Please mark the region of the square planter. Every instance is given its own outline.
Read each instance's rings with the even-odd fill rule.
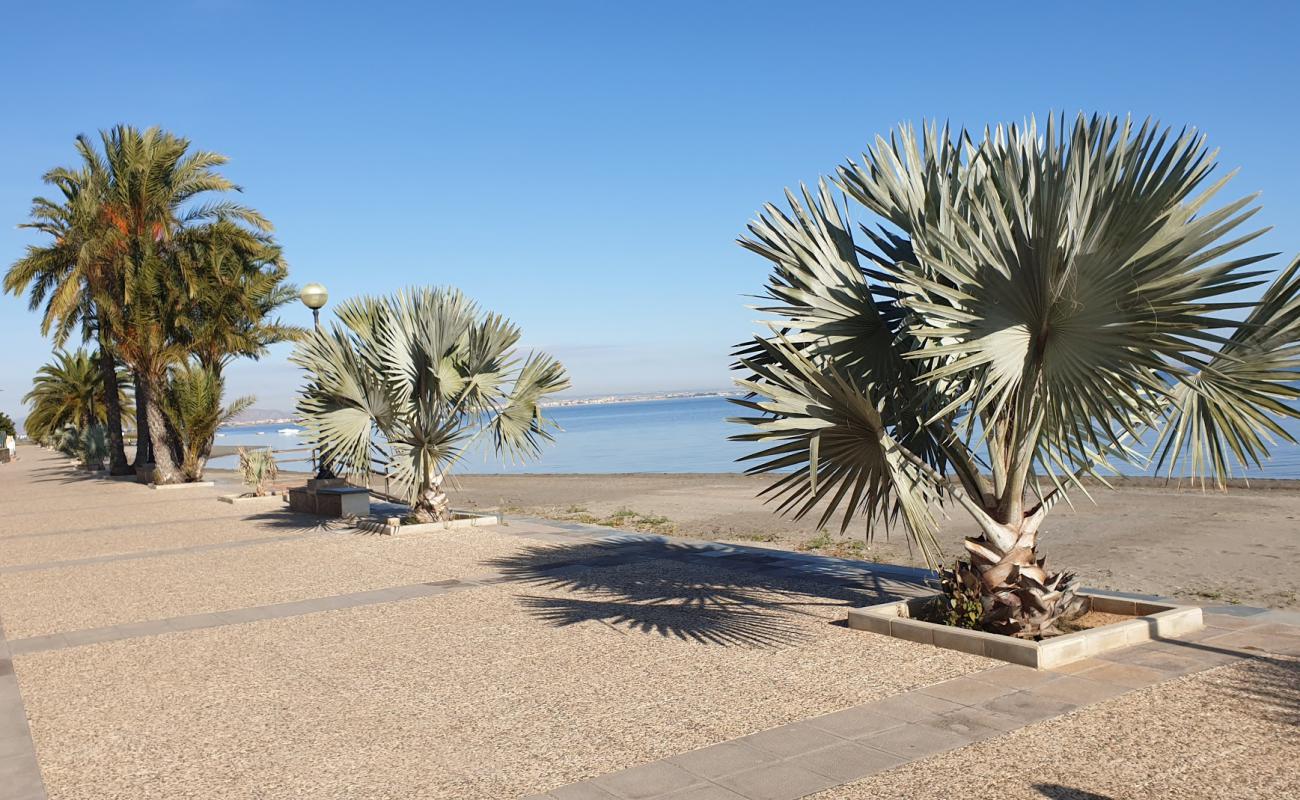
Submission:
[[[854,609],[848,612],[848,627],[1001,660],[1039,669],[1053,668],[1096,655],[1158,638],[1173,638],[1203,628],[1202,612],[1199,607],[1123,598],[1082,590],[1079,595],[1089,598],[1091,611],[1135,616],[1130,620],[1058,636],[1039,642],[923,621],[913,617],[940,595],[932,595]]]
[[[495,515],[487,515],[456,511],[453,510],[453,517],[450,521],[416,524],[403,524],[400,517],[389,517],[382,519],[369,518],[356,520],[355,527],[366,531],[383,535],[408,535],[420,533],[431,533],[471,527],[493,526],[499,524],[499,517]]]

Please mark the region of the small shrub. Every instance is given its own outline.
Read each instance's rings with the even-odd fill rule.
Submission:
[[[980,629],[983,617],[983,607],[980,600],[980,587],[975,571],[958,560],[952,570],[939,570],[943,595],[943,622],[950,626],[971,629]]]
[[[245,485],[250,487],[255,496],[266,496],[268,492],[266,485],[278,477],[278,468],[270,449],[262,449],[248,450],[240,447],[239,454],[239,468]]]
[[[87,466],[102,465],[109,453],[107,438],[105,429],[99,425],[90,425],[80,438],[79,447],[81,456]]]
[[[809,551],[825,549],[831,546],[832,542],[831,536],[825,529],[821,529],[815,537],[804,542],[799,548],[800,550]]]

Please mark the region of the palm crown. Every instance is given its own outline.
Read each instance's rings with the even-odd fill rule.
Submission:
[[[1269,256],[1234,254],[1263,231],[1234,233],[1256,210],[1248,197],[1211,210],[1207,204],[1228,179],[1207,184],[1214,160],[1194,130],[1174,134],[1154,124],[1081,115],[1072,126],[1051,118],[1044,133],[1033,123],[986,131],[982,140],[930,126],[919,136],[907,127],[838,170],[836,185],[885,223],[857,242],[827,185],[788,196],[789,214],[769,204],[741,243],[775,264],[767,292],[772,333],[739,347],[740,384],[753,394],[740,403],[759,414],[738,419],[751,430],[735,438],[765,443],[751,472],[789,470],[769,490],[783,510],[802,516],[820,507],[823,523],[831,518],[899,521],[932,561],[936,556],[934,506],[950,500],[964,506],[981,528],[965,545],[985,594],[985,624],[1027,636],[1044,632],[1070,605],[1069,577],[1045,572],[1035,550],[1039,527],[1051,507],[1110,458],[1148,464],[1135,445],[1154,430],[1154,463],[1222,481],[1234,466],[1266,459],[1270,437],[1291,438],[1274,417],[1295,416],[1300,374],[1300,262],[1291,263],[1256,302],[1235,299],[1232,293],[1263,283],[1255,265]]]
[[[420,288],[386,298],[361,297],[341,305],[337,313],[342,324],[307,336],[300,342],[291,360],[307,371],[309,382],[298,405],[310,436],[334,466],[356,474],[369,473],[376,458],[403,487],[418,518],[445,518],[449,510],[442,482],[476,438],[487,435],[497,452],[518,459],[535,457],[551,435],[539,404],[543,397],[569,386],[564,368],[548,355],[535,353],[521,359],[514,353],[521,331],[500,315],[484,313],[457,290]]]

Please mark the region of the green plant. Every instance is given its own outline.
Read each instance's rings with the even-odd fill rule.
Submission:
[[[63,454],[71,458],[80,458],[82,453],[82,441],[80,432],[74,427],[68,426],[59,429],[51,433],[50,437],[54,448]]]
[[[829,547],[832,543],[832,538],[828,531],[824,529],[820,529],[816,536],[804,542],[799,549],[807,551],[818,550]]]
[[[91,424],[83,433],[80,439],[80,450],[81,456],[88,467],[101,468],[109,453],[108,444],[105,428],[98,424]]]
[[[16,427],[11,417],[6,413],[0,411],[0,441],[9,436],[17,436],[17,432]]]
[[[1278,418],[1300,416],[1300,258],[1294,259],[1253,301],[1235,293],[1262,284],[1261,255],[1235,252],[1262,232],[1234,232],[1256,212],[1250,196],[1215,209],[1208,203],[1226,181],[1208,182],[1214,159],[1196,130],[1162,131],[1156,123],[1079,115],[1072,125],[1054,117],[1046,125],[998,126],[979,138],[935,126],[905,127],[838,169],[833,183],[879,221],[857,241],[827,182],[788,196],[789,213],[767,205],[742,243],[774,266],[766,293],[771,332],[738,347],[746,432],[733,438],[761,444],[749,473],[778,473],[766,493],[783,513],[852,520],[901,525],[931,565],[940,563],[935,508],[959,504],[980,527],[964,544],[968,560],[955,567],[977,580],[987,630],[1030,638],[1051,634],[1058,620],[1082,611],[1070,574],[1048,572],[1039,551],[1039,534],[1050,510],[1113,460],[1223,482],[1237,467],[1262,465],[1272,440],[1294,441]]]
[[[298,405],[309,437],[335,467],[356,474],[370,474],[377,458],[404,493],[418,521],[448,520],[451,508],[443,487],[447,476],[474,443],[484,437],[496,454],[518,460],[539,456],[542,443],[552,438],[540,403],[545,396],[568,387],[568,378],[561,364],[545,354],[530,354],[521,360],[515,350],[520,330],[499,315],[483,312],[456,289],[417,288],[386,298],[361,297],[342,304],[337,311],[341,323],[303,337],[290,360],[307,371],[308,383]]]
[[[278,476],[278,466],[270,449],[255,449],[251,450],[241,447],[238,452],[239,458],[239,469],[243,479],[243,483],[250,488],[255,496],[264,496],[268,495],[267,484],[273,482]]]
[[[183,362],[171,368],[160,404],[175,440],[181,473],[186,481],[202,481],[204,469],[217,429],[254,403],[253,397],[238,398],[227,407],[222,406],[224,383],[214,369],[190,362]],[[166,473],[159,469],[160,475],[166,480]]]
[[[946,625],[970,629],[977,629],[981,627],[984,615],[979,582],[973,570],[965,569],[959,564],[952,570],[939,570],[943,603],[943,621]]]
[[[41,367],[33,381],[33,387],[22,399],[31,407],[25,426],[29,435],[39,437],[71,425],[83,430],[92,425],[104,425],[108,421],[106,384],[98,364],[99,357],[81,348],[72,352],[56,351],[53,360]],[[120,394],[118,403],[129,407],[129,402],[121,388],[126,384],[125,375],[120,374],[114,383]]]

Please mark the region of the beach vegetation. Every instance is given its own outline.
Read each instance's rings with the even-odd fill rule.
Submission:
[[[1259,211],[1253,195],[1214,205],[1231,175],[1215,178],[1215,154],[1195,129],[1172,130],[1153,122],[1082,114],[972,132],[935,125],[901,127],[814,187],[786,193],[786,206],[766,205],[740,244],[772,263],[761,310],[770,315],[769,331],[737,347],[744,432],[733,438],[756,444],[749,473],[772,473],[776,479],[763,492],[781,513],[865,525],[868,536],[883,524],[900,525],[933,567],[944,562],[936,540],[938,508],[957,505],[972,518],[979,533],[967,537],[952,586],[978,587],[981,629],[1026,638],[1054,635],[1059,622],[1083,612],[1072,575],[1048,568],[1039,543],[1050,510],[1086,491],[1082,480],[1123,463],[1220,487],[1234,474],[1263,464],[1274,441],[1294,441],[1279,420],[1300,415],[1300,258],[1278,271],[1248,247],[1264,232],[1243,227]],[[851,203],[864,215],[856,231],[850,221]]]

